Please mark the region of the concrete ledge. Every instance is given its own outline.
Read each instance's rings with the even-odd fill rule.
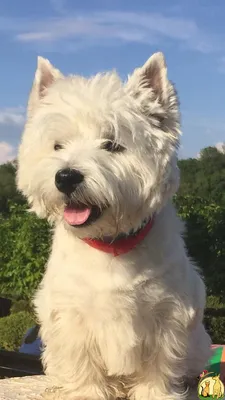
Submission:
[[[54,386],[52,381],[47,377],[43,375],[35,375],[37,376],[16,377],[18,378],[2,379],[0,381],[0,400],[46,400],[51,398],[51,400],[60,400],[57,393],[52,393],[46,388],[51,388]]]
[[[21,377],[5,379],[0,380],[0,400],[66,400],[64,396],[60,392],[60,391],[54,388],[54,384],[50,378],[43,375],[38,375],[34,376]],[[195,387],[191,388],[186,400],[199,400],[197,394],[197,386],[193,385]]]

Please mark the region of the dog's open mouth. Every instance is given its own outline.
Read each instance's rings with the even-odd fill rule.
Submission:
[[[72,203],[67,205],[66,206],[64,210],[64,218],[67,223],[72,226],[77,227],[81,227],[89,225],[97,220],[102,214],[102,210],[97,206],[77,205]]]

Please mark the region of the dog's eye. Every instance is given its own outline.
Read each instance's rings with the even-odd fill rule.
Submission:
[[[57,143],[54,145],[54,150],[57,151],[63,148],[62,145],[61,145]]]
[[[118,152],[116,153],[122,152],[126,149],[121,145],[113,141],[109,140],[107,141],[106,141],[102,144],[101,148],[109,152]]]

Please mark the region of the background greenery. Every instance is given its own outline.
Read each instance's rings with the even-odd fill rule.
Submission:
[[[49,251],[51,235],[48,225],[45,221],[37,219],[33,213],[27,213],[26,201],[16,189],[15,181],[16,165],[9,163],[0,166],[0,296],[13,299],[12,316],[0,319],[0,346],[9,349],[17,349],[21,340],[21,332],[32,324],[34,320],[30,307],[30,300],[41,278]],[[186,159],[178,161],[181,173],[181,183],[179,191],[174,200],[179,214],[186,223],[186,232],[184,237],[189,254],[199,266],[205,278],[208,296],[207,305],[216,310],[225,308],[225,154],[220,153],[214,146],[203,149],[198,159]],[[214,317],[206,315],[205,322],[214,342],[225,343],[225,316]],[[20,333],[14,335],[15,329],[21,329]]]

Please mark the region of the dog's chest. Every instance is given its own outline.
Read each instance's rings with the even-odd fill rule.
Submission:
[[[87,324],[95,325],[111,321],[117,321],[129,316],[129,319],[138,313],[138,300],[136,291],[134,285],[127,285],[127,279],[116,274],[109,275],[107,274],[93,274],[87,276],[86,274],[78,274],[74,271],[66,276],[58,277],[51,282],[54,301],[58,303],[59,308],[70,309],[79,314],[84,318]]]
[[[66,273],[56,277],[50,281],[52,293],[52,308],[55,309],[58,315],[57,320],[57,330],[59,329],[62,335],[65,335],[64,330],[74,332],[74,347],[81,347],[89,343],[94,348],[98,350],[105,364],[109,374],[132,373],[137,365],[137,361],[140,357],[141,342],[143,337],[143,325],[144,321],[140,312],[141,307],[135,287],[135,285],[128,284],[128,277],[115,274],[102,273],[92,274],[81,273],[81,269],[67,269]]]

